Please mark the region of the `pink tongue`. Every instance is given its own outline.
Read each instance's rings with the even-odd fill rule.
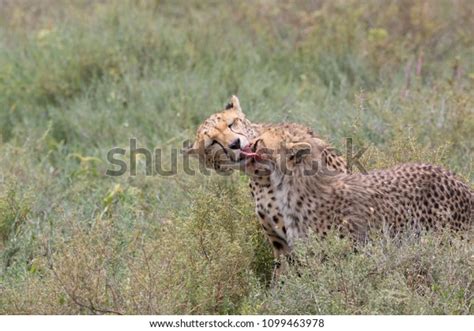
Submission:
[[[250,147],[250,145],[246,145],[248,146],[243,147],[240,152],[247,158],[258,157],[258,155],[257,153],[252,151]]]

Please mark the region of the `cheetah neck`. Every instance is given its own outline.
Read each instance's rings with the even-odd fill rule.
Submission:
[[[283,214],[284,224],[287,230],[287,240],[290,247],[293,247],[295,238],[302,238],[306,232],[305,229],[309,227],[310,223],[315,224],[319,222],[317,213],[318,209],[330,200],[333,188],[337,181],[337,178],[325,178],[321,176],[300,176],[297,169],[293,169],[297,173],[289,174],[284,174],[279,169],[275,169],[270,176],[273,187],[275,187],[275,193],[277,204]]]
[[[249,121],[248,123],[249,127],[248,136],[250,141],[256,138],[262,134],[267,129],[273,125],[271,124],[260,124],[252,123]],[[263,175],[259,176],[251,176],[250,179],[252,183],[260,187],[267,187],[271,186],[271,181],[270,176],[266,175]]]

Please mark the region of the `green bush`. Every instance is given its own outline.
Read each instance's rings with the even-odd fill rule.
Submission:
[[[447,233],[443,235],[426,235],[421,239],[405,236],[399,240],[387,239],[380,236],[367,246],[359,247],[355,253],[348,240],[341,240],[335,235],[324,241],[315,239],[299,248],[296,254],[302,265],[282,279],[283,284],[261,297],[262,290],[257,288],[255,293],[260,294],[260,302],[249,301],[246,312],[264,314],[464,314],[472,314],[472,250],[467,242],[452,238],[452,234]]]
[[[17,190],[14,188],[10,188],[5,192],[0,192],[0,241],[3,242],[7,241],[19,228],[21,224],[25,222],[30,211],[29,198],[25,197],[21,198],[17,196]]]

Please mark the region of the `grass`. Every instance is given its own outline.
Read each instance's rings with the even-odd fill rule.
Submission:
[[[306,124],[344,151],[345,137],[352,137],[356,147],[369,146],[363,161],[369,169],[412,161],[433,162],[455,171],[472,185],[474,138],[474,69],[473,4],[468,0],[367,1],[270,2],[192,1],[24,1],[5,1],[0,20],[0,313],[19,314],[188,314],[281,314],[473,314],[473,250],[469,243],[432,234],[420,241],[405,239],[399,244],[381,239],[353,254],[346,243],[335,238],[322,242],[315,240],[298,250],[305,262],[300,268],[301,278],[289,271],[282,286],[270,287],[271,253],[256,223],[245,177],[235,174],[230,177],[179,174],[173,177],[145,176],[141,167],[137,176],[106,177],[107,151],[116,146],[128,149],[130,137],[136,137],[140,147],[174,149],[193,136],[199,122],[223,106],[231,94],[237,94],[249,118],[256,122],[294,121]]]

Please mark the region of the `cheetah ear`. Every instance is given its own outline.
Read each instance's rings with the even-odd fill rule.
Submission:
[[[241,112],[242,111],[241,108],[239,100],[237,96],[233,95],[232,96],[229,103],[227,104],[225,108],[226,110],[233,109],[234,109]]]
[[[312,148],[311,144],[310,144],[306,142],[300,142],[296,143],[291,143],[287,145],[286,150],[290,161],[295,161],[295,163],[298,163],[302,161],[307,154],[308,156],[311,152]]]

